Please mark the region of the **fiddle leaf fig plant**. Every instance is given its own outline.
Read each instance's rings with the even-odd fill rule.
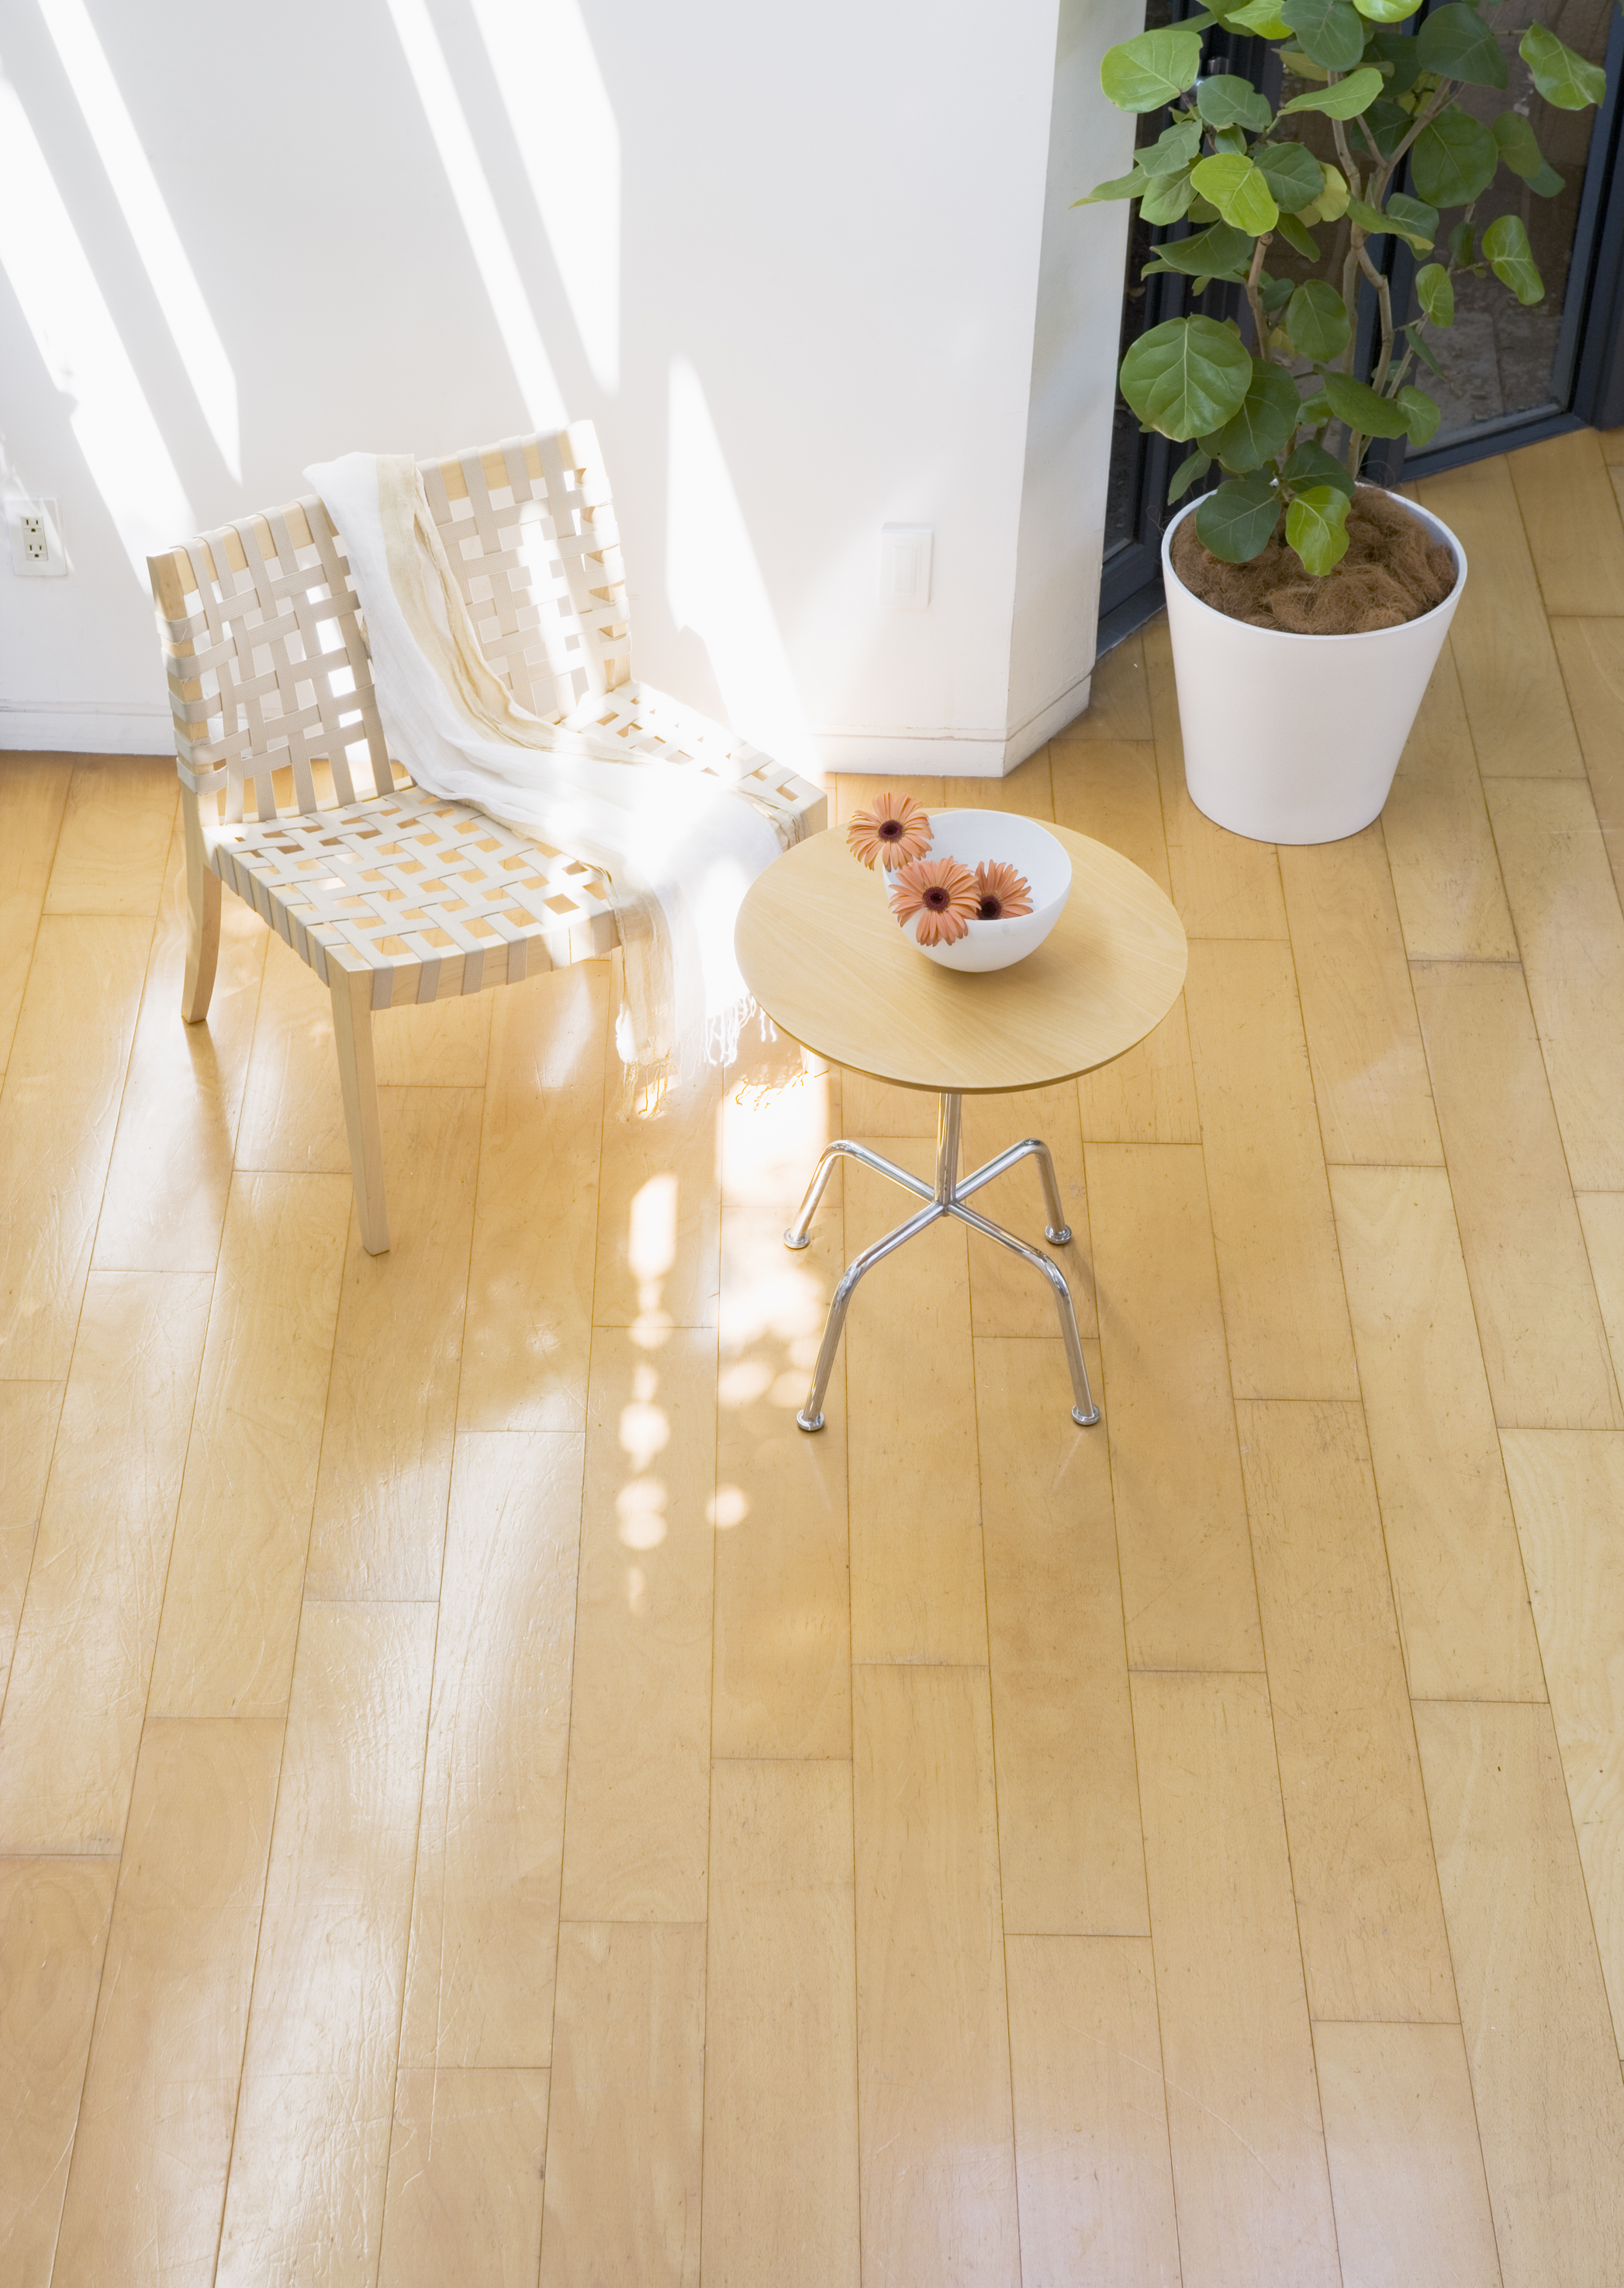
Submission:
[[[1183,273],[1198,300],[1214,281],[1242,288],[1252,322],[1249,343],[1235,320],[1199,314],[1166,321],[1138,338],[1121,361],[1120,387],[1144,427],[1194,447],[1170,480],[1170,503],[1220,469],[1223,481],[1198,504],[1195,529],[1212,555],[1233,563],[1256,557],[1280,529],[1309,574],[1327,574],[1348,550],[1346,518],[1370,441],[1403,438],[1424,447],[1439,425],[1439,407],[1413,377],[1420,367],[1440,370],[1428,335],[1453,325],[1458,279],[1492,274],[1525,306],[1546,291],[1521,218],[1503,213],[1478,230],[1473,212],[1501,166],[1541,197],[1564,188],[1525,116],[1508,107],[1486,125],[1459,102],[1462,89],[1505,90],[1511,40],[1548,104],[1575,112],[1601,101],[1605,75],[1540,23],[1504,32],[1470,0],[1446,0],[1414,28],[1421,0],[1244,0],[1137,36],[1107,51],[1100,71],[1104,92],[1123,112],[1169,114],[1160,138],[1136,152],[1132,171],[1075,203],[1136,199],[1146,223],[1187,230],[1158,244],[1143,274]],[[1203,68],[1203,32],[1214,26],[1279,44],[1281,65],[1303,89],[1275,109],[1246,78]],[[1371,249],[1383,235],[1403,242],[1418,258],[1415,320],[1397,323],[1390,280]],[[1376,298],[1376,353],[1367,378],[1355,368],[1359,297],[1367,286]],[[1300,282],[1270,274],[1270,250],[1281,244],[1325,272]],[[1314,115],[1328,123],[1335,161],[1316,157],[1299,132]]]

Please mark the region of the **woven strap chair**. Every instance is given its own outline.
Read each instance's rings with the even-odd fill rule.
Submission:
[[[329,988],[361,1243],[374,1255],[389,1246],[371,1029],[373,1012],[480,990],[611,950],[618,937],[607,886],[581,858],[462,803],[429,797],[412,783],[409,756],[388,756],[379,721],[364,630],[341,542],[320,499],[313,497],[205,534],[148,560],[170,693],[186,835],[189,934],[182,1013],[189,1024],[207,1017],[217,962],[222,882],[252,905]],[[491,666],[532,713],[717,779],[741,783],[801,836],[828,822],[824,794],[747,743],[632,678],[624,575],[609,490],[591,425],[582,424],[421,465],[425,491]]]

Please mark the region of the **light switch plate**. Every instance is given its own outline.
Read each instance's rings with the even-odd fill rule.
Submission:
[[[933,528],[921,525],[888,524],[881,528],[880,602],[892,609],[923,610],[930,606],[933,546]]]
[[[4,507],[13,572],[24,576],[51,576],[65,575],[67,569],[61,537],[57,500],[12,497],[5,501]]]

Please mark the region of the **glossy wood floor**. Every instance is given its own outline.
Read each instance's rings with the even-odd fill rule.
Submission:
[[[837,1125],[924,1165],[931,1106],[851,1077],[703,1095],[657,1126],[618,1121],[607,964],[379,1023],[393,1252],[359,1251],[322,989],[234,901],[209,1029],[185,1030],[175,779],[157,763],[12,758],[0,771],[0,2281],[8,2288],[316,2283],[741,2288],[1619,2288],[1624,2255],[1624,441],[1583,434],[1426,487],[1470,552],[1471,584],[1382,823],[1335,847],[1275,851],[1216,830],[1186,799],[1164,627],[1106,662],[1089,714],[1006,783],[951,792],[1049,815],[1114,843],[1172,889],[1192,937],[1187,997],[1143,1049],[1073,1089],[973,1105],[969,1151],[1047,1132],[1068,1193],[1103,1428],[1077,1433],[1046,1292],[947,1225],[876,1273],[859,1299],[820,1439],[792,1424],[836,1267],[904,1207],[857,1174],[797,1259],[778,1239],[823,1135]],[[994,1212],[1040,1227],[1029,1162]]]

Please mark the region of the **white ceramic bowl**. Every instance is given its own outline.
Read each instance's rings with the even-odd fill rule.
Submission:
[[[916,934],[917,916],[899,926],[923,956],[942,966],[967,972],[986,972],[1008,966],[1032,953],[1048,937],[1066,907],[1072,886],[1071,860],[1060,843],[1036,822],[1019,814],[984,809],[931,811],[932,839],[927,859],[952,857],[972,871],[978,863],[994,859],[1010,864],[1029,883],[1034,908],[1029,915],[995,921],[970,921],[964,936],[951,944],[920,945]],[[888,897],[895,875],[885,875]]]

